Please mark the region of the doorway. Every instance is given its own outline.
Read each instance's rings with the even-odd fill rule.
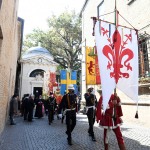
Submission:
[[[42,87],[34,87],[33,93],[35,96],[35,98],[38,98],[40,94],[41,95],[42,95],[43,89]]]

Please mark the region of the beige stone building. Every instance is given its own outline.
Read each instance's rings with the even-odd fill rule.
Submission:
[[[36,96],[38,93],[38,96],[44,94],[42,93],[47,93],[48,95],[48,84],[51,79],[50,78],[50,73],[56,73],[56,72],[58,65],[54,60],[54,59],[51,53],[46,49],[40,46],[36,46],[38,47],[32,47],[25,52],[22,56],[20,62],[21,62],[20,87],[20,97],[23,97],[24,94],[31,94]],[[48,74],[48,76],[46,79],[46,74]]]
[[[116,0],[116,5],[117,9],[119,12],[119,24],[125,26],[132,28],[133,27],[139,30],[139,44],[141,55],[141,57],[139,57],[139,64],[140,62],[139,69],[139,76],[145,76],[146,74],[150,74],[150,35],[150,20],[149,16],[150,12],[150,0]],[[86,87],[85,60],[85,46],[89,46],[92,47],[95,45],[95,38],[96,37],[92,36],[93,30],[93,21],[90,17],[96,17],[101,19],[107,21],[114,23],[115,17],[114,18],[115,12],[114,14],[115,6],[115,0],[85,0],[85,2],[80,13],[80,15],[82,19],[82,39],[83,43],[82,48],[82,52],[83,56],[82,61],[82,90],[82,99],[84,99],[83,95],[86,91]]]
[[[0,3],[0,133],[1,133],[8,118],[8,113],[10,97],[14,94],[16,78],[17,62],[20,56],[21,44],[21,29],[22,23],[18,20],[17,16],[18,6],[18,0],[1,0]]]

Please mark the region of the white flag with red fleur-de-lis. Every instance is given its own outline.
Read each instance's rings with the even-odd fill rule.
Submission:
[[[114,24],[110,24],[104,21],[97,21],[96,24],[95,29],[95,33],[97,50],[100,72],[102,89],[103,103],[104,110],[106,110],[107,105],[111,95],[114,91],[113,91],[116,87],[126,94],[129,97],[136,102],[138,101],[138,50],[137,33],[136,31],[132,29],[126,28],[119,26],[118,26],[117,30]]]

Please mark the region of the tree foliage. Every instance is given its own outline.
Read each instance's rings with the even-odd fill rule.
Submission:
[[[54,61],[58,63],[61,67],[65,68],[69,68],[73,70],[79,70],[81,66],[79,58],[79,56],[81,53],[81,43],[82,39],[81,26],[81,19],[74,11],[70,12],[66,11],[59,16],[57,16],[53,15],[52,17],[47,20],[49,28],[46,32],[39,29],[36,29],[32,31],[34,32],[26,36],[26,38],[24,42],[24,50],[34,46],[37,46],[40,41],[41,45],[41,46],[45,48],[50,51],[50,52],[54,57]]]

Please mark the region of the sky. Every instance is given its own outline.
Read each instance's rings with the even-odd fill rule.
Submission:
[[[86,0],[19,0],[18,17],[22,17],[20,18],[24,19],[24,35],[25,35],[32,32],[33,29],[38,28],[45,30],[48,28],[46,20],[54,14],[54,15],[58,15],[65,11],[66,9],[69,10],[74,10],[77,12],[75,13],[80,13],[81,10],[85,1]]]

